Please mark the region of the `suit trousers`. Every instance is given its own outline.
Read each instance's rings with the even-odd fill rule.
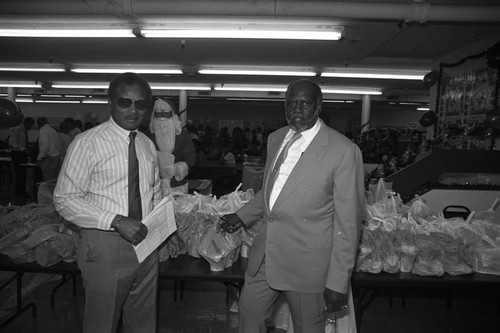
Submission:
[[[83,323],[83,333],[114,333],[121,328],[120,332],[141,333],[151,333],[156,332],[157,313],[158,264],[158,251],[154,252],[139,265],[133,246],[116,232],[104,231],[93,229],[84,229],[80,232],[82,237],[78,252],[78,264],[81,271],[85,293],[85,303]]]
[[[255,276],[245,275],[245,283],[242,290],[239,302],[240,322],[240,333],[266,333],[272,317],[274,306],[281,293],[283,293],[289,305],[292,317],[294,333],[324,333],[325,327],[325,318],[322,314],[325,304],[323,297],[323,293],[305,293],[289,291],[282,291],[271,288],[266,281],[265,259]]]

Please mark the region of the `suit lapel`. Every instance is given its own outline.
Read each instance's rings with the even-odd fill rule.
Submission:
[[[326,128],[322,122],[320,129],[313,140],[304,152],[293,169],[288,178],[274,204],[272,211],[276,210],[290,195],[294,190],[304,179],[323,157],[326,153],[326,149],[328,145],[328,138]]]

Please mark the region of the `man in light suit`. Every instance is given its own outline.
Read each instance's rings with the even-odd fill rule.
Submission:
[[[320,87],[312,81],[301,79],[290,84],[286,93],[285,112],[288,125],[270,134],[267,147],[268,155],[264,173],[263,188],[256,196],[236,213],[225,215],[218,226],[225,232],[233,232],[242,226],[248,227],[260,219],[264,222],[250,250],[245,282],[240,299],[240,332],[245,333],[267,332],[267,322],[271,316],[274,304],[280,294],[284,293],[291,310],[294,332],[299,333],[325,332],[325,319],[322,315],[326,309],[327,314],[347,309],[351,273],[354,265],[358,244],[364,201],[363,163],[359,148],[344,136],[326,125],[319,117],[321,111],[322,95]],[[287,149],[286,159],[276,168],[275,162],[283,149]],[[285,144],[296,136],[300,137],[290,145]],[[277,170],[277,178],[273,174],[273,169]],[[294,135],[297,131],[302,135]]]

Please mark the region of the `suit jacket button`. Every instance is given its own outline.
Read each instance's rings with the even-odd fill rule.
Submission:
[[[269,222],[273,222],[273,219],[271,218],[269,218]]]

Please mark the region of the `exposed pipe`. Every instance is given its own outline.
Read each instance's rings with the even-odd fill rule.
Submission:
[[[129,0],[26,0],[22,1],[14,0],[2,0],[1,13],[9,15],[95,15],[110,14],[118,16],[167,15],[203,15],[207,16],[216,15],[243,16],[284,17],[325,17],[337,19],[357,19],[390,20],[412,22],[500,22],[500,5],[476,5],[472,0],[470,5],[433,5],[423,1],[415,1],[407,3],[348,1],[280,0],[271,1],[225,0]]]

